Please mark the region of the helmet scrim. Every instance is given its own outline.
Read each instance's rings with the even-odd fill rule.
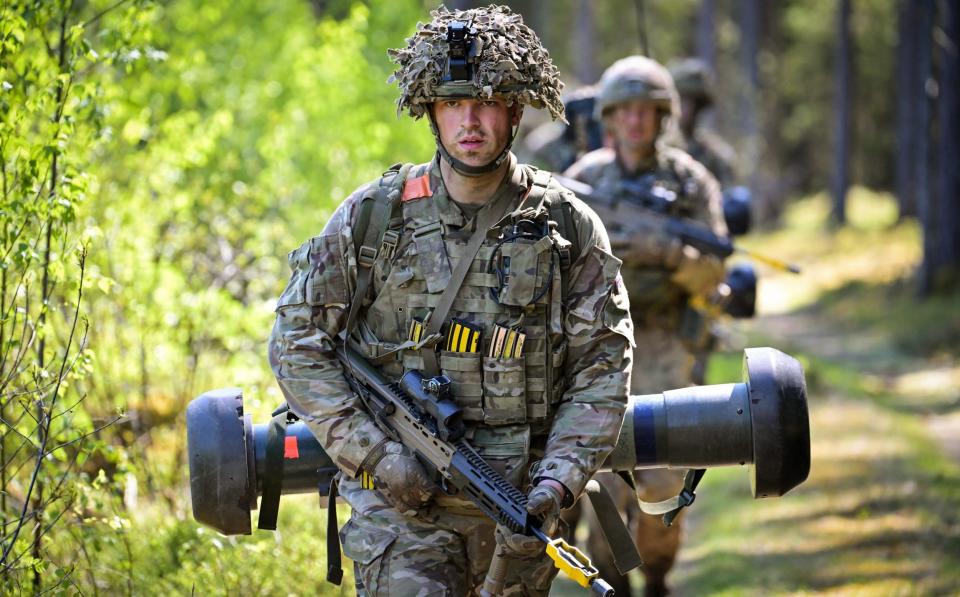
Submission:
[[[387,82],[396,82],[402,92],[397,102],[398,114],[404,110],[417,119],[422,117],[432,102],[450,98],[479,98],[503,97],[511,106],[514,102],[548,110],[553,119],[566,122],[561,97],[562,83],[557,69],[534,31],[524,24],[521,16],[504,6],[491,5],[483,8],[450,11],[442,6],[431,12],[432,20],[426,24],[418,23],[416,32],[406,40],[406,47],[389,50],[388,54],[397,67]]]

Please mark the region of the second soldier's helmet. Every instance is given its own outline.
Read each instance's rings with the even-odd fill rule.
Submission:
[[[680,96],[684,98],[689,97],[708,104],[713,100],[713,79],[711,71],[704,61],[696,58],[687,58],[670,65],[670,71]]]
[[[655,103],[664,115],[672,119],[678,118],[679,112],[679,99],[673,79],[667,69],[657,62],[644,56],[630,56],[614,62],[603,74],[599,82],[595,110],[596,117],[600,119],[619,104],[633,100],[643,100]]]
[[[389,55],[397,67],[388,82],[397,82],[401,92],[398,102],[398,112],[405,110],[416,119],[428,113],[429,104],[440,100],[455,98],[490,98],[496,95],[510,103],[514,102],[548,110],[555,120],[565,120],[561,97],[562,83],[557,69],[534,31],[524,24],[521,16],[504,6],[492,5],[475,9],[451,11],[442,6],[431,12],[431,22],[418,24],[416,32],[406,40],[406,47],[389,50]]]

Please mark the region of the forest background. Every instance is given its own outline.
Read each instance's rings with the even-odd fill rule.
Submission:
[[[264,356],[275,301],[288,276],[285,254],[319,231],[342,197],[395,162],[430,160],[433,141],[425,124],[398,117],[386,49],[398,46],[433,5],[410,0],[290,0],[266,3],[249,0],[7,0],[0,8],[0,468],[0,535],[3,593],[156,594],[210,593],[275,594],[325,592],[322,538],[314,502],[293,502],[281,512],[281,532],[228,539],[194,523],[190,512],[184,414],[188,402],[208,388],[244,387],[246,410],[261,422],[282,399]],[[739,151],[739,180],[754,188],[760,227],[775,231],[793,205],[814,194],[832,208],[821,226],[832,234],[846,222],[842,205],[850,184],[873,197],[897,191],[891,227],[918,216],[928,234],[915,236],[916,260],[902,274],[899,293],[911,307],[956,298],[957,249],[930,243],[956,239],[956,180],[945,140],[956,123],[955,112],[938,108],[947,92],[956,104],[956,16],[947,2],[753,0],[511,2],[541,35],[571,88],[594,81],[609,62],[644,49],[661,61],[698,54],[717,67],[718,104],[711,121]],[[955,356],[960,328],[955,308],[935,325],[937,336],[919,350]]]

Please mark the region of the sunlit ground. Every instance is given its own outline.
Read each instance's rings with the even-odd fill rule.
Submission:
[[[796,203],[785,214],[786,228],[775,233],[754,235],[742,243],[764,254],[802,266],[800,277],[757,266],[760,276],[759,318],[728,326],[728,352],[713,358],[708,378],[715,383],[739,380],[742,346],[772,345],[799,358],[805,369],[811,418],[812,466],[808,480],[782,498],[752,500],[746,468],[710,470],[690,512],[681,559],[670,578],[676,595],[960,595],[960,365],[956,350],[960,319],[956,295],[918,303],[912,276],[920,260],[920,234],[915,222],[896,225],[896,207],[891,197],[856,188],[851,194],[848,209],[850,226],[834,232],[826,225],[829,203],[824,195]],[[553,592],[557,595],[583,594],[564,583]]]

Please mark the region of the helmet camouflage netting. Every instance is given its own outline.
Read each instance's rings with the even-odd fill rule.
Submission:
[[[405,109],[416,119],[425,114],[429,104],[445,97],[443,77],[448,59],[447,26],[454,21],[467,23],[476,30],[477,58],[469,95],[478,98],[502,97],[509,103],[516,102],[548,110],[553,119],[565,122],[563,105],[560,96],[563,85],[559,78],[559,72],[534,31],[524,24],[521,16],[504,6],[491,5],[483,8],[451,11],[442,6],[431,12],[432,21],[426,24],[418,23],[416,32],[406,40],[406,47],[389,50],[388,55],[398,67],[387,82],[396,82],[402,92],[398,100],[398,114]]]

